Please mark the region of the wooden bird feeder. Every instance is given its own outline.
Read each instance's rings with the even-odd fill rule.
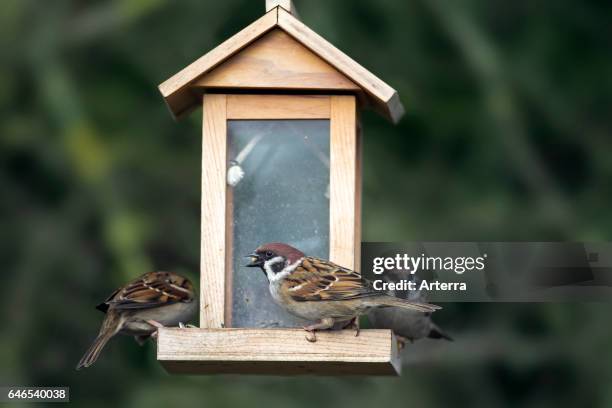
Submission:
[[[229,373],[269,374],[322,374],[397,375],[400,369],[396,342],[390,330],[362,330],[357,338],[353,330],[318,332],[316,344],[306,341],[301,321],[288,315],[272,302],[265,277],[258,271],[241,267],[246,255],[265,242],[287,242],[309,255],[322,257],[349,268],[359,268],[361,200],[361,130],[358,120],[358,108],[371,107],[395,123],[404,113],[397,92],[303,24],[297,17],[290,0],[267,0],[265,15],[161,84],[159,88],[173,116],[179,118],[198,106],[203,106],[201,239],[200,328],[164,328],[159,331],[157,358],[169,372],[196,374]]]

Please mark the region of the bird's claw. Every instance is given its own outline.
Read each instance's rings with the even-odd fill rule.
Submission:
[[[396,335],[398,348],[399,352],[401,352],[405,347],[406,343],[408,339],[404,337]]]
[[[317,341],[316,336],[315,330],[304,327],[304,329],[307,333],[307,336],[306,334],[305,339],[309,342],[313,343]]]
[[[354,329],[355,331],[355,337],[358,337],[360,333],[360,328],[357,322],[357,318],[353,318],[347,325],[342,328],[345,329]]]
[[[150,319],[145,321],[147,323],[157,328],[157,329],[166,327],[164,325],[154,320]]]
[[[151,333],[151,338],[153,338],[155,340],[159,339],[158,338],[158,330],[165,327],[164,325],[154,320],[150,319],[149,320],[145,320],[146,322],[147,323],[156,328],[156,330]]]

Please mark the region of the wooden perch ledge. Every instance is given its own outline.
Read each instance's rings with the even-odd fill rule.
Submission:
[[[305,338],[306,333],[301,329],[236,329],[161,328],[158,334],[157,358],[168,372],[183,374],[247,374],[292,375],[306,374],[311,375],[399,375],[401,366],[396,338],[390,330],[362,330],[356,338],[354,330],[347,330],[328,332],[317,332],[317,343],[310,343]]]

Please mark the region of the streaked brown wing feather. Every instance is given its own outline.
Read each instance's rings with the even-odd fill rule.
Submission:
[[[359,273],[339,266],[330,262],[311,257],[307,257],[301,263],[286,280],[284,284],[287,285],[287,292],[294,301],[346,300],[375,295],[369,282],[363,278]]]
[[[141,276],[115,292],[105,303],[107,305],[119,310],[124,309],[140,309],[151,308],[174,303],[192,301],[193,299],[189,281],[181,276],[167,272],[152,272]]]

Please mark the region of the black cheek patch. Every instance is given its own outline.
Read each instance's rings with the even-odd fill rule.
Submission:
[[[285,267],[284,262],[280,261],[271,265],[271,268],[272,270],[275,274],[281,272],[284,268]]]

